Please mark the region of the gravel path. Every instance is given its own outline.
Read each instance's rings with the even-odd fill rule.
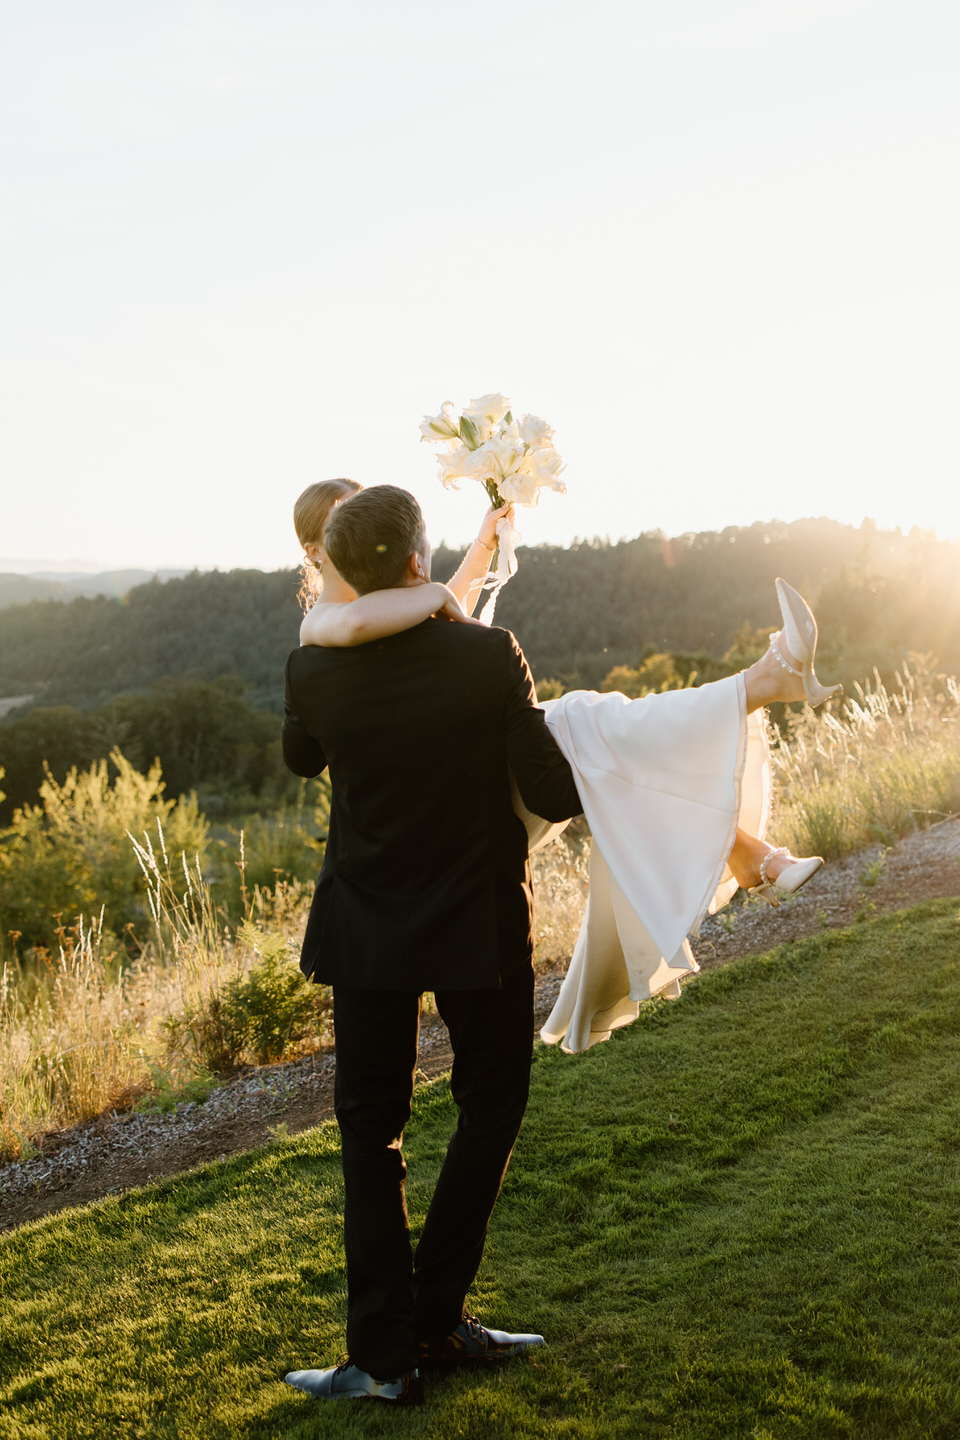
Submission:
[[[960,896],[960,820],[950,819],[906,837],[890,849],[878,845],[826,865],[796,896],[784,899],[776,910],[761,899],[746,900],[741,892],[722,913],[705,921],[693,948],[702,969],[745,955],[762,952],[826,928],[842,927],[932,898]]]
[[[241,1151],[270,1143],[280,1134],[293,1135],[333,1116],[334,1053],[329,1051],[281,1065],[245,1069],[215,1090],[204,1103],[182,1103],[169,1112],[110,1112],[84,1124],[46,1135],[36,1157],[0,1166],[0,1230],[10,1229],[31,1219],[127,1190]],[[453,1058],[446,1029],[436,1012],[424,1014],[420,1035],[418,1083],[427,1083],[450,1069]],[[565,968],[565,960],[539,975],[537,990],[537,1025],[544,1023],[559,991]]]
[[[95,1120],[45,1137],[38,1156],[0,1167],[0,1231],[35,1218],[126,1190],[271,1141],[279,1134],[295,1134],[333,1116],[333,1054],[329,1051],[287,1064],[242,1071],[213,1092],[204,1103],[186,1103],[169,1112],[111,1112]],[[846,925],[931,898],[960,895],[960,821],[951,819],[904,839],[888,851],[879,845],[827,866],[798,894],[775,910],[762,901],[738,899],[719,916],[706,921],[693,948],[703,969],[829,928]],[[423,1084],[449,1069],[452,1059],[447,1032],[438,1016],[427,1014],[422,1025],[418,1079]],[[561,985],[566,962],[559,962],[537,977],[537,1026],[546,1020]]]

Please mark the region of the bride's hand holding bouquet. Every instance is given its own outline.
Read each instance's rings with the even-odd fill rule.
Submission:
[[[445,402],[437,416],[425,416],[420,426],[422,440],[440,445],[438,476],[445,488],[457,488],[460,478],[476,479],[484,486],[496,511],[516,505],[536,507],[542,487],[565,493],[566,487],[560,476],[564,465],[553,444],[553,428],[537,416],[527,414],[515,420],[508,399],[497,392],[475,399],[458,417],[453,402]],[[496,521],[496,547],[490,558],[490,579],[484,583],[493,592],[480,618],[490,624],[498,591],[517,570],[516,549],[521,540],[510,514],[499,515]]]

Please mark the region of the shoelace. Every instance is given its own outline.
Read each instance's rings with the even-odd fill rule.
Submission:
[[[466,1331],[469,1339],[475,1341],[484,1353],[488,1347],[488,1333],[476,1317],[469,1315],[464,1315],[461,1323]]]

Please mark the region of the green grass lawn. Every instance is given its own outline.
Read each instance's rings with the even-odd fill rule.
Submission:
[[[529,1115],[497,1210],[473,1303],[480,1316],[499,1326],[543,1329],[549,1347],[500,1371],[429,1379],[426,1409],[397,1413],[363,1400],[323,1406],[280,1384],[285,1369],[337,1361],[345,1306],[337,1132],[330,1126],[123,1197],[42,1221],[0,1239],[0,1437],[437,1437],[717,1437],[958,1437],[960,1418],[960,901],[937,901],[845,931],[828,933],[698,977],[677,1003],[648,1005],[639,1022],[579,1059],[538,1047]],[[407,1141],[412,1221],[418,1226],[455,1114],[443,1083],[420,1091]]]

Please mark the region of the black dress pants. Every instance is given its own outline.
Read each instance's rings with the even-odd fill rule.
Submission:
[[[519,1131],[528,1096],[533,1034],[533,972],[500,989],[436,992],[437,1009],[449,1029],[454,1056],[451,1087],[459,1112],[458,1126],[448,1148],[415,1256],[411,1256],[401,1138],[411,1111],[421,1000],[417,993],[334,987],[334,1012],[336,1051],[335,1111],[341,1133],[345,1199],[344,1233],[348,1282],[347,1346],[352,1362],[378,1379],[392,1379],[417,1367],[417,1341],[445,1338],[461,1320],[465,1296],[481,1262],[487,1226]]]

